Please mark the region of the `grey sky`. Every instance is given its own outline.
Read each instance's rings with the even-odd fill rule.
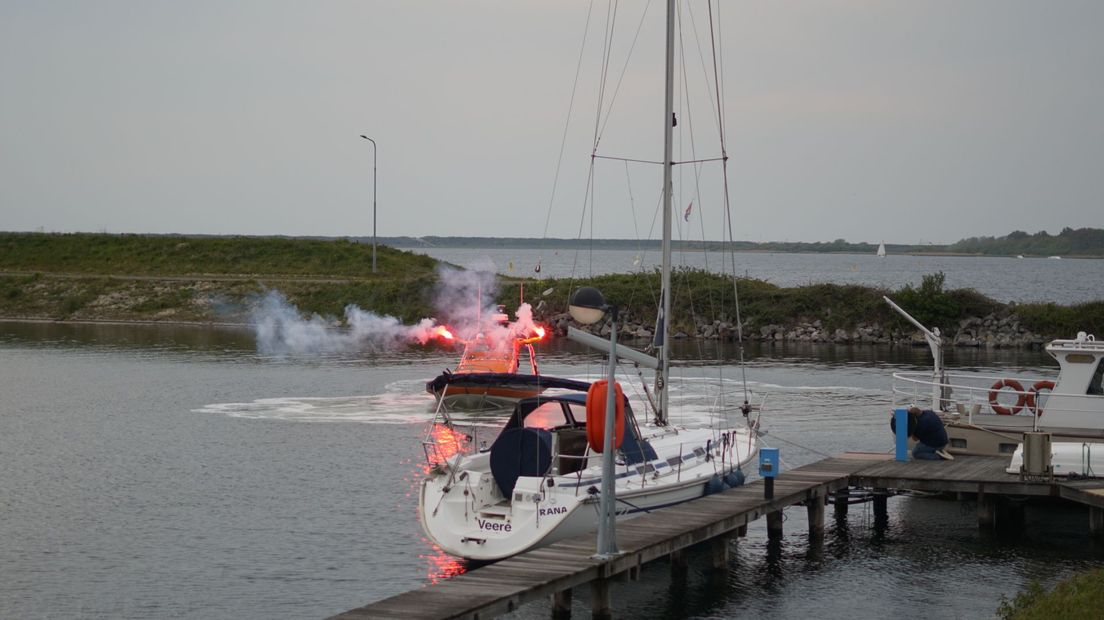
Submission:
[[[0,0],[0,230],[346,235],[371,235],[372,145],[356,136],[364,132],[379,143],[379,235],[542,236],[589,3],[563,0],[371,1],[122,1]],[[935,1],[905,2],[740,0],[721,3],[731,200],[737,240],[947,242],[968,236],[1104,225],[1104,36],[1104,2]],[[653,2],[602,140],[601,153],[658,160],[662,112],[661,2]],[[596,3],[548,236],[577,236],[596,108],[594,94],[606,5]],[[659,187],[659,167],[600,162],[594,237],[647,237]],[[680,169],[678,210],[697,200],[689,237],[721,238],[715,191],[695,192],[691,167]],[[690,160],[688,127],[694,127],[697,158],[714,156],[706,113],[680,112],[680,158]],[[621,2],[613,74],[618,75],[633,31],[647,2]],[[701,63],[687,25],[687,73],[701,75]],[[706,23],[705,5],[696,0],[683,22]]]

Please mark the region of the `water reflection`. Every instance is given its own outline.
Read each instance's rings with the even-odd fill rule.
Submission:
[[[259,356],[252,328],[238,325],[191,325],[28,322],[0,321],[0,344],[41,348],[126,351],[138,353],[175,353],[186,356],[216,357],[276,364],[316,364],[329,366],[346,364],[395,365],[430,363],[446,369],[456,363],[452,353],[432,346],[417,346],[396,350],[369,349],[324,355],[278,356]],[[769,343],[751,342],[745,346],[744,358],[749,368],[778,364],[870,367],[889,365],[906,369],[927,369],[932,363],[927,347],[879,345],[847,345],[804,343]],[[1057,365],[1053,359],[1042,350],[1020,349],[950,348],[945,351],[947,366],[967,369],[983,367],[1026,368]],[[672,340],[672,356],[682,368],[736,363],[740,357],[739,349],[732,343],[718,341]],[[545,365],[588,363],[601,364],[601,355],[578,344],[559,338],[540,343],[538,354]]]
[[[247,326],[203,326],[171,324],[97,323],[20,322],[0,321],[0,342],[17,343],[41,347],[90,347],[102,346],[126,349],[147,349],[203,351],[225,351],[240,354],[253,352],[256,348],[251,328]]]
[[[420,555],[419,558],[426,562],[428,566],[426,578],[428,583],[435,584],[446,579],[468,572],[468,565],[462,560],[443,552],[438,546],[423,538],[423,543],[432,547],[433,553]]]

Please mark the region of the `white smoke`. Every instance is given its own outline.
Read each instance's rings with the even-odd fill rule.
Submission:
[[[476,334],[494,326],[497,309],[495,302],[498,290],[494,264],[488,260],[473,265],[467,269],[458,269],[443,264],[438,266],[437,273],[438,278],[432,303],[440,322],[449,325],[459,338],[468,339],[473,338]]]
[[[338,353],[360,350],[366,347],[388,348],[413,342],[424,344],[429,340],[436,325],[432,319],[425,319],[412,326],[403,325],[396,317],[378,315],[350,305],[345,308],[344,327],[338,319],[322,317],[316,314],[306,317],[278,291],[269,291],[254,304],[251,310],[251,321],[254,327],[259,352],[268,355]]]
[[[497,284],[493,264],[488,262],[466,270],[444,266],[438,267],[438,281],[432,302],[438,318],[424,318],[415,325],[404,325],[397,317],[374,314],[351,304],[344,309],[344,320],[316,315],[306,317],[278,291],[270,291],[254,302],[250,313],[260,353],[268,355],[313,354],[350,352],[369,348],[392,348],[416,343],[424,345],[437,336],[440,328],[447,325],[460,343],[480,337],[497,346],[512,346],[513,338],[526,338],[535,334],[538,326],[533,322],[531,305],[523,302],[516,311],[516,322],[503,322],[502,314],[496,305]]]

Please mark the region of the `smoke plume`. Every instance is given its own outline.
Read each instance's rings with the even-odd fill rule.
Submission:
[[[532,337],[540,328],[533,322],[531,306],[524,302],[516,309],[516,320],[511,322],[495,304],[497,285],[493,265],[488,262],[466,270],[442,266],[438,268],[438,280],[432,304],[437,314],[436,318],[424,318],[414,325],[405,325],[396,317],[375,314],[353,305],[346,306],[343,319],[313,315],[306,317],[278,291],[270,291],[256,300],[251,306],[250,317],[260,352],[269,355],[340,353],[368,349],[392,348],[414,344],[426,344],[432,340],[460,344],[478,338],[499,346],[512,346],[513,339]]]

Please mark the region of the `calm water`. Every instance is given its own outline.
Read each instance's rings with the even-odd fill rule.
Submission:
[[[431,403],[422,382],[455,362],[452,352],[423,349],[302,358],[260,357],[248,332],[165,327],[0,324],[0,578],[0,618],[319,618],[425,584],[456,569],[456,563],[427,544],[417,523],[415,494]],[[868,505],[853,506],[845,522],[829,521],[823,546],[809,549],[803,508],[787,510],[787,535],[781,544],[767,543],[762,521],[739,544],[726,579],[710,578],[704,556],[694,563],[686,583],[673,585],[662,562],[644,569],[642,584],[614,586],[618,614],[634,618],[823,617],[885,617],[906,608],[930,618],[991,618],[1003,595],[1012,595],[1030,579],[1052,581],[1099,562],[1100,550],[1088,542],[1085,512],[1058,508],[1030,508],[1026,535],[1006,542],[978,536],[972,506],[928,499],[894,498],[887,530],[875,531]],[[926,350],[796,346],[751,352],[747,374],[757,398],[765,398],[766,443],[780,448],[789,468],[843,450],[887,450],[888,375],[893,369],[925,366]],[[737,380],[736,369],[705,364],[689,370],[672,383],[676,405],[710,400],[718,383]],[[951,352],[950,364],[980,370],[1052,370],[1036,352]],[[542,354],[544,372],[581,378],[601,371],[602,360],[550,344]],[[538,603],[515,613],[515,617],[547,618],[547,605]],[[715,349],[690,347],[678,356],[715,360]],[[575,594],[578,617],[589,616],[586,588]]]
[[[863,284],[894,290],[908,284],[919,286],[924,275],[942,271],[946,276],[946,286],[950,288],[972,288],[998,301],[1076,303],[1104,299],[1104,260],[1025,258],[890,255],[880,259],[872,255],[834,254],[736,253],[736,272],[786,287],[818,283]],[[661,259],[658,251],[636,252],[625,250],[547,250],[541,257],[518,249],[497,249],[411,248],[435,258],[463,266],[492,262],[497,273],[531,277],[539,259],[543,277],[587,276],[657,268]],[[674,264],[720,271],[732,270],[719,253],[683,252],[673,256]]]

